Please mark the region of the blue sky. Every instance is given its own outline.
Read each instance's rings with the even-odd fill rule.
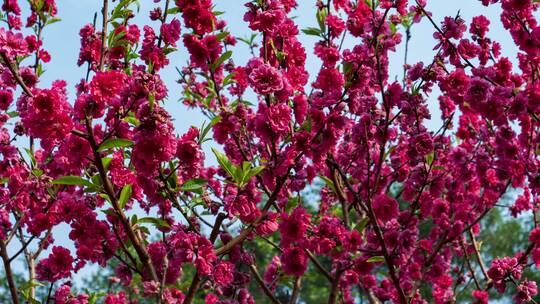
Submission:
[[[94,12],[98,12],[98,25],[101,24],[100,12],[102,0],[57,0],[58,14],[62,21],[47,27],[44,33],[44,45],[53,58],[45,67],[46,71],[41,80],[40,87],[48,87],[53,80],[65,79],[71,92],[71,102],[73,102],[74,85],[85,76],[86,66],[76,67],[80,43],[78,33],[82,26],[93,21]],[[503,53],[515,63],[517,50],[513,44],[510,36],[503,28],[499,18],[500,8],[497,4],[486,9],[478,0],[431,0],[426,8],[432,12],[434,20],[439,23],[445,16],[454,16],[459,11],[468,24],[473,16],[482,14],[492,21],[489,36],[500,42],[503,48]],[[161,76],[166,83],[169,91],[166,107],[175,119],[174,123],[178,133],[182,135],[191,125],[200,126],[205,118],[196,110],[189,110],[178,100],[181,94],[181,87],[175,82],[178,76],[175,67],[180,67],[186,64],[188,57],[185,50],[181,49],[171,57],[171,64],[161,71]],[[409,48],[409,64],[423,60],[430,63],[434,53],[433,48],[435,42],[432,36],[434,30],[427,20],[412,27],[412,37]],[[248,36],[250,33],[243,19],[245,1],[229,0],[215,0],[216,10],[226,12],[221,17],[228,22],[228,27],[232,34],[238,37]],[[315,0],[297,0],[299,8],[290,15],[297,16],[296,20],[300,28],[316,26],[315,11]],[[313,37],[302,37],[301,42],[305,45],[308,56],[307,65],[309,73],[316,73],[320,65],[319,61],[312,53],[312,48],[317,39]],[[401,79],[404,49],[401,45],[396,52],[391,55],[391,79]],[[429,127],[437,129],[441,122],[437,109],[438,105],[437,96],[438,92],[434,91],[429,99],[430,109],[433,117]],[[54,230],[53,235],[57,244],[72,248],[72,243],[68,237],[69,227],[62,226]],[[244,64],[251,57],[246,45],[240,42],[234,49],[233,59],[238,64]],[[141,12],[135,20],[138,25],[148,22],[148,11],[157,4],[149,0],[141,0]],[[77,281],[94,268],[85,268],[73,278]],[[348,48],[360,42],[356,39],[347,39],[343,48]],[[12,254],[19,248],[19,244],[12,244],[9,249]],[[214,157],[206,145],[205,150],[207,157]],[[15,267],[21,269],[22,263]]]

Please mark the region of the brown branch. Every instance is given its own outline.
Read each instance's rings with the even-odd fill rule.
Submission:
[[[300,276],[298,277],[296,277],[293,289],[293,292],[289,301],[289,304],[296,304],[299,296],[302,281],[302,277]]]
[[[312,261],[314,264],[329,281],[332,282],[334,281],[334,277],[324,268],[316,258],[308,249],[304,249],[308,256]]]
[[[463,251],[466,263],[471,276],[478,290],[481,290],[481,286],[476,276],[474,269],[472,266],[471,261],[470,261],[466,246],[462,239],[461,241],[460,239],[460,245]]]
[[[3,263],[5,271],[5,273],[8,284],[10,291],[13,304],[17,304],[21,303],[19,301],[17,289],[13,276],[13,273],[11,267],[10,260],[8,256],[6,245],[4,241],[0,239],[0,253]]]
[[[147,266],[153,280],[158,282],[158,278],[155,270],[147,252],[138,236],[136,235],[127,218],[120,206],[112,184],[108,177],[102,161],[101,156],[98,150],[99,146],[97,145],[93,131],[91,119],[90,117],[86,117],[86,126],[88,135],[87,139],[91,147],[94,158],[94,162],[98,170],[104,189],[110,200],[114,210],[134,248],[140,258],[143,265]]]
[[[367,215],[369,218],[381,247],[384,258],[389,270],[390,277],[398,292],[401,303],[407,303],[407,299],[399,281],[393,262],[387,249],[382,231],[378,223],[374,212],[370,204],[366,204],[365,208],[367,208]],[[348,189],[352,192],[355,197],[355,203],[363,207],[360,203],[360,198],[357,192],[355,191],[347,180],[345,175],[341,169],[334,160],[331,160],[331,164],[337,169],[345,183]],[[384,153],[384,146],[382,144],[380,153]],[[378,169],[379,172],[377,176],[381,173]]]
[[[337,300],[339,293],[339,283],[342,272],[341,270],[336,272],[335,279],[333,280],[331,288],[330,293],[328,300],[328,304],[335,304]]]
[[[380,300],[379,300],[371,289],[367,289],[366,293],[367,293],[368,302],[371,304],[381,304]]]
[[[19,227],[22,223],[25,218],[26,214],[27,213],[23,213],[20,217],[14,212],[13,213],[14,216],[17,220],[15,224],[12,229],[11,233],[9,234],[5,240],[6,245],[10,243],[11,239],[16,235],[16,232]]]
[[[272,303],[276,304],[280,304],[281,302],[274,296],[272,292],[265,283],[257,269],[255,265],[250,263],[249,267],[251,272],[254,276],[257,282],[262,289],[265,294],[270,300]]]
[[[485,278],[488,282],[488,285],[491,280],[488,275],[486,269],[487,269],[479,250],[478,244],[474,235],[471,229],[469,229],[469,235],[471,239],[475,253],[475,255],[481,270]]]
[[[338,199],[341,205],[342,210],[343,222],[346,228],[348,229],[350,224],[348,208],[347,207],[347,199],[343,191],[340,181],[338,177],[339,172],[334,168],[334,170],[332,167],[331,158],[327,158],[327,165],[331,172],[331,179],[334,184],[334,185]]]
[[[6,54],[2,52],[0,55],[5,65],[7,66],[11,73],[26,95],[30,97],[34,97],[31,91],[24,82],[19,73],[18,74],[18,69],[12,64],[10,59],[8,58]]]

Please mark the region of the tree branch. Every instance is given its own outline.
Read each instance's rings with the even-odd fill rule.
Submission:
[[[4,241],[0,239],[0,253],[3,263],[5,271],[5,273],[8,284],[10,291],[13,304],[17,304],[21,303],[19,301],[17,289],[14,279],[13,274],[11,267],[10,260],[8,256],[6,245]]]
[[[250,263],[249,267],[257,282],[271,302],[275,304],[280,304],[281,302],[274,296],[272,292],[266,285],[258,271],[255,265],[251,264]]]

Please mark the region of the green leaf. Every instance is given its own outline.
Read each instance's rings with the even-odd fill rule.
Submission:
[[[130,140],[121,138],[114,138],[116,139],[111,139],[104,141],[106,142],[101,143],[98,149],[99,152],[109,149],[114,148],[129,147],[133,146],[134,142]]]
[[[221,55],[212,65],[213,70],[215,70],[220,66],[227,60],[232,56],[232,51],[227,51]]]
[[[226,38],[229,34],[229,32],[225,31],[223,31],[221,32],[216,35],[216,39],[219,41],[221,41]]]
[[[146,223],[151,224],[159,228],[170,228],[170,225],[164,220],[159,218],[149,217],[143,217],[145,218],[138,219],[137,223]]]
[[[242,181],[243,184],[248,182],[251,178],[257,175],[264,170],[265,167],[263,166],[258,166],[251,169],[244,170],[243,174]],[[249,165],[249,162],[248,163]]]
[[[165,55],[172,53],[178,50],[177,48],[169,47],[165,48],[164,47],[163,51]]]
[[[187,181],[182,184],[181,189],[181,190],[195,193],[202,194],[202,190],[204,186],[206,186],[208,182],[204,179],[200,179],[196,178],[197,179],[192,179]]]
[[[328,14],[328,11],[326,7],[323,8],[318,10],[316,14],[317,21],[321,32],[325,32],[326,30],[326,18]]]
[[[181,12],[180,8],[178,7],[175,7],[171,8],[167,10],[167,14],[173,15]]]
[[[237,39],[245,43],[249,46],[252,47],[256,37],[257,37],[257,34],[253,33],[249,38],[237,37]]]
[[[305,34],[320,37],[322,34],[321,30],[316,28],[310,27],[309,27],[305,29],[302,29],[302,32]]]
[[[117,216],[117,213],[112,209],[104,209],[106,210],[101,210],[101,212],[105,214],[110,216],[115,217]]]
[[[31,164],[34,168],[35,167],[37,163],[34,155],[33,151],[29,150],[31,149],[25,148],[25,150],[27,154],[30,158]]]
[[[232,78],[234,77],[235,73],[232,72],[230,73],[224,78],[222,82],[224,87],[225,86],[226,86],[230,84],[235,82]]]
[[[337,191],[333,181],[327,177],[322,175],[319,177],[325,182],[326,186],[327,186],[335,193],[337,193]]]
[[[140,121],[135,117],[131,116],[128,116],[123,119],[126,122],[135,126],[139,126],[140,125]]]
[[[108,171],[110,166],[110,164],[112,160],[112,158],[110,157],[106,157],[102,158],[102,163],[106,171]]]
[[[52,17],[54,18],[49,19],[46,24],[48,25],[61,21],[61,18],[56,17]]]
[[[199,144],[203,143],[205,140],[207,135],[213,126],[218,123],[221,119],[221,116],[215,116],[210,122],[207,126],[203,122],[203,127],[202,125],[201,129],[198,140]]]
[[[293,197],[289,199],[285,207],[285,211],[288,213],[299,205],[300,201],[300,198],[298,197]]]
[[[216,157],[218,162],[223,170],[231,177],[233,178],[235,177],[235,173],[236,171],[233,164],[228,160],[227,156],[216,149],[212,147],[212,151]]]
[[[361,234],[363,234],[366,227],[369,222],[369,218],[368,217],[364,217],[359,223],[355,225],[354,229],[355,229]]]
[[[62,176],[52,181],[52,184],[63,185],[76,185],[92,187],[93,185],[92,183],[87,180],[86,180],[79,176]]]
[[[153,110],[155,102],[155,98],[154,94],[149,94],[149,95],[148,99],[150,108],[150,112],[153,112]],[[152,71],[153,71],[153,65],[150,64],[149,66],[149,70]]]
[[[369,263],[384,262],[385,260],[383,256],[375,256],[370,258],[366,261]]]
[[[119,201],[120,208],[123,209],[125,208],[126,204],[130,198],[132,193],[132,186],[133,185],[129,184],[123,187],[120,194]]]
[[[138,217],[135,213],[134,215],[132,215],[130,222],[133,226],[134,225],[138,222]]]
[[[426,161],[427,165],[431,165],[433,163],[434,157],[435,156],[433,151],[431,152],[427,155],[426,156]]]

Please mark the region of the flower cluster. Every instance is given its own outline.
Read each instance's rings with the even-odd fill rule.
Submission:
[[[40,81],[50,57],[44,38],[50,25],[56,26],[61,9],[53,0],[29,1],[29,7],[20,8],[18,0],[2,1],[0,40],[0,256],[12,303],[34,303],[45,281],[50,288],[48,301],[60,304],[128,304],[143,300],[162,304],[197,303],[227,304],[324,302],[331,303],[450,303],[470,300],[483,304],[500,297],[520,303],[538,302],[537,284],[531,270],[540,267],[540,228],[537,214],[540,209],[540,69],[540,27],[536,19],[540,3],[529,0],[481,0],[500,13],[500,22],[516,45],[517,57],[491,36],[490,30],[498,21],[479,14],[467,21],[462,15],[438,16],[428,11],[432,2],[399,0],[364,1],[334,0],[313,1],[314,27],[306,27],[295,18],[303,4],[294,0],[248,0],[242,11],[247,38],[236,37],[213,0],[153,0],[147,13],[138,17],[137,0],[105,1],[100,21],[81,26],[78,64],[87,71],[73,89],[60,79],[47,86]],[[399,49],[410,50],[416,22],[433,26],[434,56],[418,63],[406,63],[396,77],[393,53]],[[110,270],[107,286],[95,286],[105,293],[78,292],[71,284],[72,276],[88,265]],[[203,125],[176,131],[174,122],[186,117],[173,115],[181,103],[207,117]],[[500,255],[490,233],[510,220],[517,228],[507,253]],[[22,285],[13,275],[13,261],[24,257],[29,281]],[[167,88],[165,78],[168,69],[179,65],[176,87]],[[64,228],[71,244],[61,244],[56,235]],[[184,66],[171,53],[184,52],[189,62]],[[180,104],[166,99],[175,92],[181,92]],[[249,56],[238,58],[239,50],[247,47]]]

